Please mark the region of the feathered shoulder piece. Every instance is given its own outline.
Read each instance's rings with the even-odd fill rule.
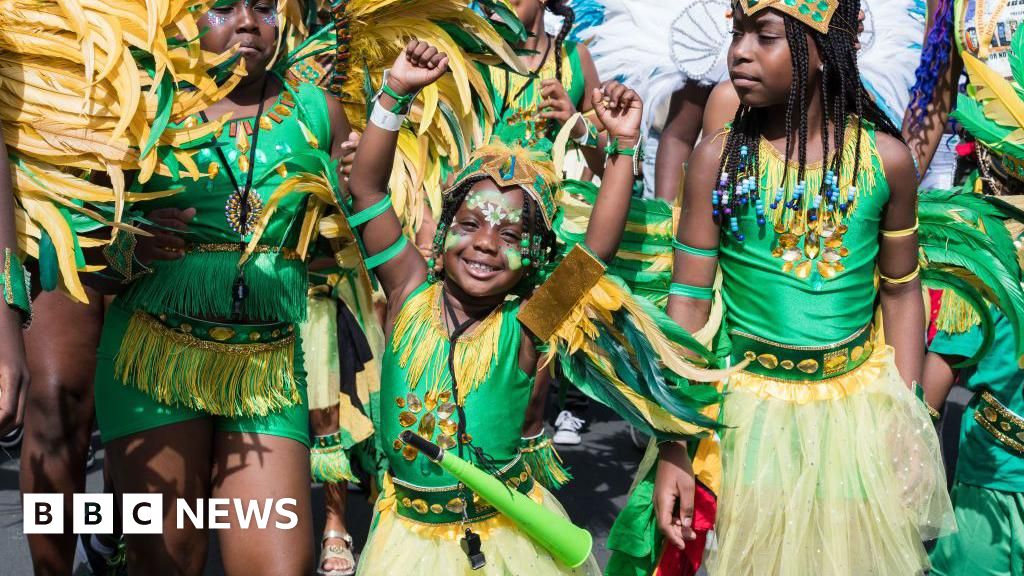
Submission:
[[[519,321],[547,347],[547,361],[558,361],[564,376],[589,396],[613,409],[634,426],[656,437],[666,439],[702,436],[718,427],[717,422],[704,414],[705,410],[717,404],[721,398],[714,386],[698,384],[723,380],[731,371],[714,369],[715,357],[691,335],[679,327],[653,303],[634,296],[621,281],[605,273],[605,265],[588,251],[583,244],[578,244],[566,256],[544,284],[539,287],[519,312]]]
[[[983,343],[973,357],[962,363],[960,367],[976,364],[987,352],[992,342],[993,334],[989,304],[995,306],[1008,318],[1015,334],[1018,363],[1024,368],[1024,291],[1021,286],[1022,274],[1017,246],[1007,227],[1019,228],[1024,219],[1024,212],[1004,199],[959,191],[930,190],[920,193],[918,207],[922,278],[924,286],[944,290],[938,328],[957,333],[979,324],[983,332]]]
[[[291,74],[301,80],[314,82],[328,89],[344,103],[347,117],[355,130],[362,131],[365,127],[372,98],[382,81],[383,74],[411,38],[422,39],[448,55],[451,73],[423,90],[417,98],[399,135],[398,152],[390,183],[395,210],[411,230],[419,229],[425,204],[438,213],[441,205],[442,171],[444,166],[457,168],[465,164],[474,129],[489,122],[479,122],[473,98],[483,102],[482,113],[492,110],[489,93],[480,72],[473,62],[502,63],[525,73],[524,66],[507,41],[526,34],[504,0],[490,0],[482,3],[497,16],[488,19],[473,10],[469,0],[336,0],[321,11],[330,14],[331,22],[296,48],[286,61]]]
[[[244,72],[244,63],[231,64],[231,54],[213,55],[200,51],[197,20],[208,4],[205,0],[0,0],[0,118],[12,168],[19,249],[38,260],[43,288],[54,289],[59,283],[75,300],[87,300],[77,273],[86,269],[81,248],[106,244],[105,240],[80,235],[103,225],[121,229],[124,203],[146,197],[125,192],[125,172],[134,171],[136,182],[145,183],[155,172],[169,174],[166,164],[178,166],[197,179],[200,173],[182,147],[220,128],[219,121],[187,128],[170,127],[226,95]],[[91,170],[109,174],[110,186],[92,183],[86,178]]]
[[[966,72],[970,78],[970,94],[960,94],[953,116],[978,142],[1000,154],[1016,159],[1015,166],[1024,158],[1024,82],[1024,34],[1015,34],[1010,49],[1007,53],[1013,78],[1012,83],[977,58],[966,52],[962,54]],[[1020,170],[1013,170],[1014,176],[1024,180]]]

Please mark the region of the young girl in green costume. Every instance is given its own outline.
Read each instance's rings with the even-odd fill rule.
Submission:
[[[399,438],[407,429],[467,458],[548,509],[564,515],[554,498],[535,481],[519,453],[519,435],[530,399],[542,335],[525,327],[529,317],[550,321],[559,313],[529,315],[526,310],[541,297],[533,291],[538,266],[548,261],[555,241],[551,228],[555,213],[553,168],[524,150],[497,146],[478,149],[448,191],[431,259],[427,261],[402,238],[400,224],[389,204],[386,187],[402,113],[412,94],[444,74],[446,57],[422,42],[412,42],[385,79],[357,153],[350,180],[355,220],[370,215],[361,232],[365,247],[388,299],[385,327],[388,341],[383,363],[381,429],[391,467],[387,489],[378,504],[371,535],[361,557],[361,574],[472,574],[472,567],[460,543],[467,528],[480,538],[486,574],[545,574],[596,573],[598,569],[592,558],[575,570],[560,564],[540,545]],[[610,152],[600,195],[585,242],[590,258],[613,256],[621,236],[635,173],[630,145],[636,144],[642,106],[632,91],[614,83],[593,94],[599,116],[618,145]],[[588,322],[585,310],[575,309],[555,327],[570,331]],[[643,403],[645,415],[658,421],[661,408]],[[570,294],[576,287],[570,282],[552,289]],[[666,419],[659,426],[674,427]]]
[[[182,188],[177,195],[134,205],[147,215],[153,237],[122,235],[107,253],[128,286],[112,303],[103,326],[96,378],[96,408],[100,431],[112,463],[114,483],[119,493],[156,492],[165,496],[162,534],[127,536],[129,572],[141,574],[200,574],[205,564],[208,534],[186,521],[183,530],[176,527],[175,499],[240,498],[244,505],[263,506],[266,498],[295,498],[288,515],[273,511],[267,529],[241,530],[236,519],[217,534],[227,573],[306,575],[313,571],[309,470],[309,432],[305,381],[297,326],[306,316],[307,271],[304,258],[323,204],[335,204],[335,163],[349,130],[340,105],[315,86],[287,82],[267,69],[277,51],[277,6],[270,0],[216,4],[201,20],[203,49],[220,53],[236,46],[248,75],[227,97],[183,123],[186,128],[231,114],[230,123],[194,156],[196,166],[180,166],[178,178],[154,177],[146,189]]]
[[[718,545],[707,566],[711,575],[923,575],[929,563],[921,541],[942,534],[953,525],[937,441],[927,411],[910,389],[919,380],[924,356],[913,162],[896,129],[870,98],[859,80],[854,47],[859,1],[740,0],[735,6],[728,68],[741,104],[728,131],[702,140],[689,161],[668,312],[687,330],[697,330],[708,320],[716,271],[721,269],[721,294],[733,361],[745,368],[726,380],[721,437],[722,477],[715,528]],[[661,530],[680,549],[693,538],[693,478],[685,445],[664,443],[657,472],[654,504]]]

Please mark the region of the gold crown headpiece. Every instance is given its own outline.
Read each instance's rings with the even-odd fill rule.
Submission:
[[[828,32],[830,22],[839,5],[839,0],[740,0],[739,3],[742,10],[748,15],[752,15],[764,9],[773,8],[794,18],[823,34]]]

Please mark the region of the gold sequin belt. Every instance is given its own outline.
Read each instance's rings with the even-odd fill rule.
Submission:
[[[456,485],[437,487],[423,487],[392,477],[396,495],[398,514],[417,523],[436,525],[461,523],[464,518],[469,522],[488,519],[498,514],[495,509],[473,492]],[[512,461],[493,474],[511,489],[527,495],[533,489],[534,481],[530,468],[519,454]]]
[[[984,429],[991,434],[1008,449],[1019,456],[1024,456],[1024,418],[1014,413],[997,400],[990,392],[984,390],[979,397],[980,402],[974,416],[975,421]]]
[[[779,343],[734,329],[729,331],[732,341],[734,363],[746,359],[751,361],[745,370],[761,376],[788,381],[818,381],[840,376],[852,371],[861,365],[870,357],[873,347],[873,325],[867,325],[842,341],[818,346],[796,346]]]
[[[191,253],[210,253],[241,252],[240,243],[199,243],[189,245],[186,252]],[[300,256],[296,250],[289,248],[258,244],[254,249],[254,253],[275,253],[280,255],[283,259],[290,260],[301,260]]]

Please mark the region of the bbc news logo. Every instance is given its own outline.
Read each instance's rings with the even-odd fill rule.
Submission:
[[[271,526],[276,529],[286,530],[295,528],[298,524],[297,501],[291,498],[251,500],[219,498],[193,500],[176,499],[174,503],[176,528],[193,527],[199,529],[227,529],[232,527],[231,519],[240,529],[265,529]],[[114,532],[114,518],[117,513],[113,494],[92,493],[86,494],[75,493],[72,502],[72,532],[76,534],[109,534]],[[164,498],[159,494],[134,493],[123,495],[120,504],[121,526],[123,534],[159,534],[163,532]],[[56,493],[37,493],[23,495],[23,533],[28,534],[65,534],[64,494]]]

